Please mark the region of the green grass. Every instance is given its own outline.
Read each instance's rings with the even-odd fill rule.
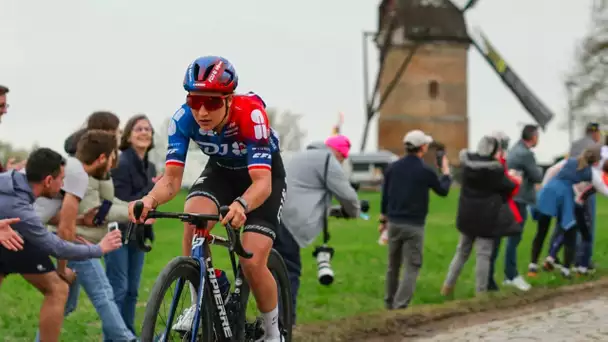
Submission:
[[[387,248],[377,244],[377,217],[379,202],[379,194],[364,193],[360,196],[369,200],[372,206],[370,220],[330,220],[332,240],[330,244],[337,250],[332,263],[336,276],[334,284],[329,287],[319,285],[316,278],[316,264],[312,254],[313,246],[302,251],[303,273],[298,305],[299,323],[303,323],[340,318],[368,312],[382,310]],[[458,192],[454,189],[447,198],[432,197],[431,212],[427,221],[423,266],[418,282],[413,305],[424,303],[439,303],[443,301],[439,291],[457,244],[458,234],[454,226]],[[4,282],[0,290],[0,341],[32,341],[35,335],[38,322],[38,314],[42,296],[18,276],[10,276]],[[180,253],[181,248],[182,228],[180,224],[172,221],[159,221],[155,229],[157,238],[153,251],[147,255],[140,290],[140,301],[138,305],[138,325],[141,323],[146,300],[158,274],[168,261]],[[100,323],[95,311],[84,291],[81,295],[78,309],[65,320],[61,341],[101,341]],[[606,245],[608,237],[601,222],[605,222],[608,215],[608,201],[602,197],[598,202],[598,232],[594,260],[604,266],[608,261]],[[460,299],[474,296],[474,260],[470,260],[463,271],[455,292],[455,298]],[[535,231],[535,223],[529,220],[519,251],[519,271],[524,272],[529,260],[529,247]],[[541,274],[538,278],[531,280],[532,285],[553,287],[578,281],[565,281],[553,274]],[[216,250],[214,254],[216,266],[225,268],[229,267],[229,261],[222,250]],[[184,195],[161,208],[165,210],[181,211]],[[502,282],[502,253],[497,268],[497,280]]]

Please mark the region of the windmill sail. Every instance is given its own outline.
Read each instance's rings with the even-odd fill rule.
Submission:
[[[480,42],[471,37],[472,43],[499,76],[503,82],[513,93],[524,107],[534,119],[538,125],[545,129],[547,124],[553,119],[554,115],[551,110],[542,103],[523,82],[507,64],[495,48],[490,43],[488,39],[477,29]]]

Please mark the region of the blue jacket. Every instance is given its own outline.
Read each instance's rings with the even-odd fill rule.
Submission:
[[[431,189],[440,196],[444,197],[448,194],[451,183],[451,177],[444,175],[438,177],[436,173],[418,157],[413,155],[408,155],[392,163],[386,170],[382,190],[381,209],[381,213],[387,217],[389,222],[410,224],[417,225],[424,225],[428,211],[429,197],[429,192]]]
[[[60,259],[77,260],[82,259],[97,258],[102,256],[102,249],[97,245],[87,245],[75,244],[64,240],[49,232],[35,212],[33,205],[35,198],[31,188],[24,173],[11,171],[0,173],[0,219],[13,218],[20,218],[20,222],[12,225],[12,228],[20,234],[27,243],[34,246],[43,252]]]
[[[559,224],[566,230],[574,226],[576,222],[574,214],[575,203],[573,185],[582,182],[591,182],[592,178],[592,173],[590,165],[577,171],[578,163],[577,158],[569,158],[561,169],[539,192],[536,207],[537,211],[545,215],[558,218]]]

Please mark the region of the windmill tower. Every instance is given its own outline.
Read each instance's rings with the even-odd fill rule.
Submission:
[[[468,146],[467,87],[467,53],[470,41],[467,32],[463,13],[448,0],[383,0],[379,7],[378,35],[376,41],[380,50],[382,68],[378,84],[379,97],[382,98],[378,118],[378,148],[388,150],[399,155],[404,154],[403,137],[406,132],[415,129],[420,129],[445,145],[448,156],[451,161],[456,162],[459,151]]]

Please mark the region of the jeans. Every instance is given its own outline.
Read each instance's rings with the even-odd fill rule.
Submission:
[[[126,326],[114,301],[113,292],[105,273],[100,259],[91,259],[82,261],[68,261],[68,267],[77,273],[77,281],[73,283],[70,289],[65,309],[65,317],[76,309],[81,286],[83,287],[98,314],[102,324],[102,329],[104,336],[104,341],[132,341],[136,339],[134,335]],[[39,341],[38,334],[35,341]]]
[[[115,302],[128,329],[134,334],[136,334],[134,324],[136,307],[141,276],[143,268],[145,252],[141,251],[134,243],[129,243],[118,249],[105,255],[106,273],[108,279],[113,289]]]
[[[522,217],[522,232],[516,235],[507,237],[507,244],[505,252],[505,269],[504,271],[506,280],[512,280],[519,275],[517,268],[517,248],[522,238],[523,230],[528,214],[527,206],[525,203],[515,202]],[[495,248],[492,254],[490,271],[489,288],[491,289],[495,286],[493,279],[494,267],[500,246],[501,239],[496,239]]]
[[[589,262],[591,258],[592,258],[596,224],[595,216],[596,212],[596,194],[589,196],[584,206],[589,224],[590,241],[586,242],[581,238],[581,234],[578,234],[577,239],[576,265],[580,266],[588,267]]]
[[[281,223],[273,247],[283,258],[287,268],[287,272],[291,287],[292,300],[293,324],[295,324],[296,320],[297,297],[300,285],[300,279],[302,266],[301,263],[300,247],[294,239],[290,232]]]

